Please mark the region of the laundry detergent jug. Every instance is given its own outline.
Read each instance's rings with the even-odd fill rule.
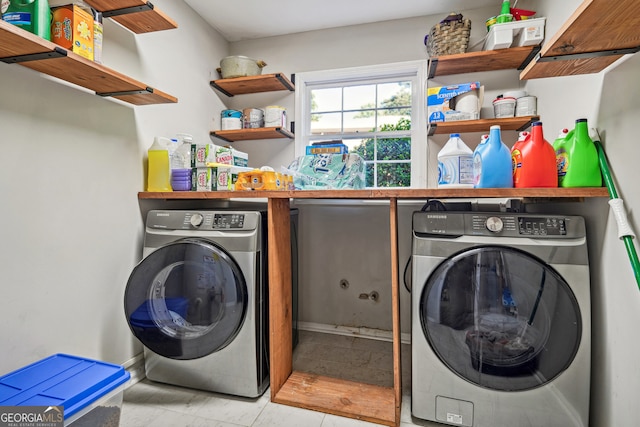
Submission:
[[[443,188],[473,188],[474,183],[473,176],[473,152],[464,142],[457,133],[453,133],[445,145],[438,154],[438,187]]]
[[[557,187],[557,177],[556,156],[553,146],[544,139],[541,121],[532,123],[531,133],[525,137],[522,141],[518,141],[511,150],[513,174],[513,185],[517,188]]]
[[[493,125],[490,129],[489,137],[486,142],[478,145],[475,150],[473,159],[474,179],[474,188],[513,188],[513,183],[512,162],[510,150],[501,140],[501,129],[499,125]]]
[[[602,187],[602,181],[597,150],[588,132],[587,119],[577,119],[574,130],[569,131],[563,141],[558,141],[554,142],[559,187]]]
[[[171,177],[170,168],[170,156],[169,152],[172,142],[169,138],[159,137],[155,137],[154,142],[148,150],[148,174],[147,191],[152,192],[162,192],[173,191],[170,182]]]

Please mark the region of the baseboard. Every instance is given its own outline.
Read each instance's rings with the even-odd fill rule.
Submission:
[[[146,378],[144,362],[144,357],[143,353],[139,353],[139,354],[130,359],[124,363],[123,362],[123,366],[130,374],[130,379],[127,384],[126,388],[130,387]]]
[[[307,331],[348,336],[352,336],[391,342],[393,339],[392,331],[362,327],[352,327],[337,325],[322,324],[318,323],[298,321],[298,329]],[[411,344],[411,337],[410,333],[401,333],[401,344]]]

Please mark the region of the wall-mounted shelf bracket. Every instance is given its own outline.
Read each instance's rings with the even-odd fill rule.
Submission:
[[[49,59],[58,58],[62,57],[67,56],[67,50],[59,47],[55,47],[53,51],[39,53],[20,55],[10,57],[0,58],[0,61],[9,64],[19,63]]]
[[[521,71],[522,70],[538,55],[540,51],[542,46],[538,45],[533,48],[533,49],[517,69],[517,70]]]
[[[107,18],[117,16],[129,14],[133,13],[144,12],[149,11],[154,9],[154,5],[149,2],[145,3],[145,4],[137,6],[129,7],[102,12],[103,17]]]
[[[147,94],[147,93],[151,94],[155,93],[154,92],[153,88],[149,87],[144,88],[146,89],[137,90],[125,91],[111,92],[97,93],[95,94],[104,97],[112,97],[132,95]]]
[[[568,60],[583,59],[619,55],[632,54],[636,53],[640,51],[640,45],[639,47],[620,49],[608,50],[592,52],[587,52],[572,54],[567,54],[551,56],[543,56],[537,55],[536,62],[549,62],[561,60]]]

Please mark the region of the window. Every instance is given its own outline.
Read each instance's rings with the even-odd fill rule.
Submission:
[[[366,187],[426,187],[426,130],[424,84],[426,77],[426,60],[402,63],[303,73],[296,74],[296,156],[303,155],[306,146],[318,141],[340,140],[349,147],[349,152],[358,154],[364,159],[366,166]]]

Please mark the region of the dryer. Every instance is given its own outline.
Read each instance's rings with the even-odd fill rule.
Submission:
[[[495,212],[420,211],[413,213],[412,273],[412,381],[411,410],[414,417],[450,425],[481,427],[533,426],[588,427],[590,394],[591,346],[590,280],[584,218],[572,216]]]
[[[266,233],[266,211],[221,210],[152,210],[147,214],[142,261],[132,270],[125,292],[125,314],[131,330],[144,346],[145,374],[150,380],[192,388],[246,397],[256,397],[263,394],[269,384],[268,301]]]

